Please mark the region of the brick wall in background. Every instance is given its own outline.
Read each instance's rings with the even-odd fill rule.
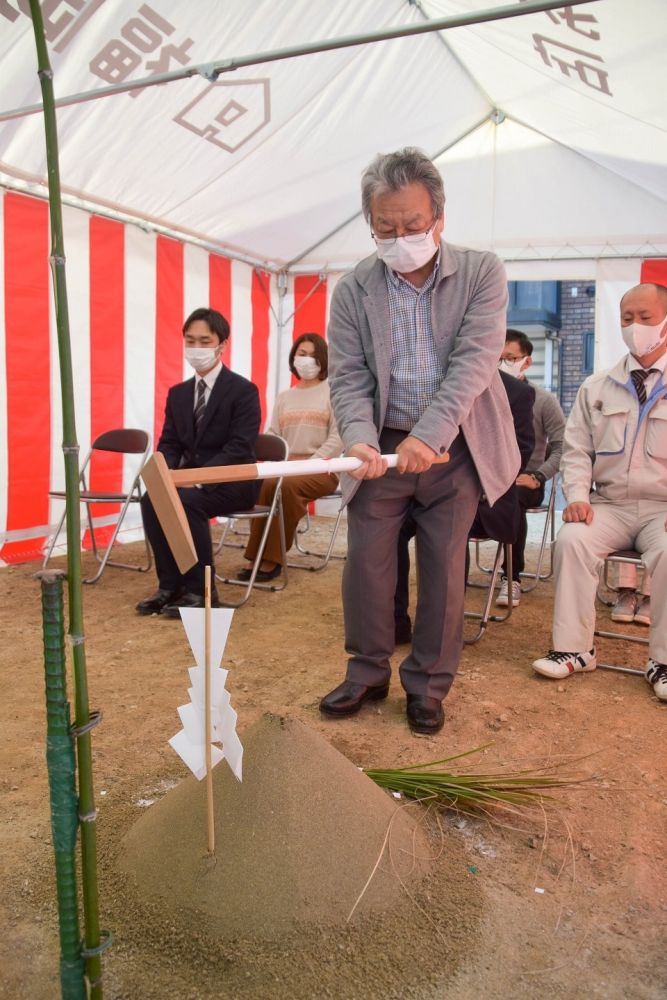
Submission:
[[[585,334],[594,332],[595,310],[595,282],[565,281],[561,284],[561,316],[560,397],[561,405],[566,415],[570,412],[580,385],[589,373],[585,366]]]

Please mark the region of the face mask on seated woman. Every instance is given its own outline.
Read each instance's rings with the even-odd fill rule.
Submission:
[[[308,380],[316,378],[320,372],[320,364],[312,357],[304,355],[294,357],[294,366],[300,378]]]

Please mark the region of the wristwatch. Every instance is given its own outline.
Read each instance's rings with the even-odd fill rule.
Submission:
[[[540,486],[544,486],[546,482],[546,478],[544,474],[538,471],[531,474],[534,479],[537,480]]]

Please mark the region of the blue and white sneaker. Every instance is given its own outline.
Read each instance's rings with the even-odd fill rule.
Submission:
[[[658,663],[649,657],[645,675],[647,682],[652,685],[655,694],[659,700],[667,701],[667,665]]]
[[[534,661],[532,665],[535,672],[552,679],[564,679],[575,673],[591,672],[596,669],[597,664],[595,647],[588,652],[564,652],[552,650],[545,656]]]

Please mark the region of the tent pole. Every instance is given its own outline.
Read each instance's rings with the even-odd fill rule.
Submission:
[[[280,391],[282,371],[283,347],[283,339],[286,325],[285,312],[285,299],[287,294],[288,282],[288,275],[284,270],[278,273],[276,282],[278,294],[277,323],[277,342],[278,346],[276,366],[274,380],[274,402]]]
[[[53,278],[61,384],[63,427],[63,445],[66,487],[67,567],[69,615],[69,640],[72,647],[75,694],[75,712],[79,785],[79,819],[81,826],[82,878],[84,907],[86,971],[90,986],[90,1000],[102,1000],[101,939],[99,924],[96,849],[96,816],[93,785],[91,730],[96,720],[90,718],[83,625],[79,487],[79,450],[76,433],[71,348],[66,282],[57,132],[52,70],[50,64],[39,0],[29,0],[36,45],[39,76],[43,95],[51,230],[51,252],[50,261]]]
[[[394,28],[325,40],[264,52],[195,65],[145,78],[107,86],[61,98],[56,101],[56,107],[71,106],[105,97],[158,85],[176,80],[188,79],[194,76],[202,76],[214,82],[221,74],[231,72],[241,68],[339,49],[358,46],[405,37],[435,32],[538,13],[562,7],[562,0],[528,0],[521,2],[461,15],[447,17]],[[0,113],[0,121],[18,118],[41,112],[44,107],[40,104],[36,104]],[[575,6],[600,1],[596,0],[570,0],[568,6]]]

